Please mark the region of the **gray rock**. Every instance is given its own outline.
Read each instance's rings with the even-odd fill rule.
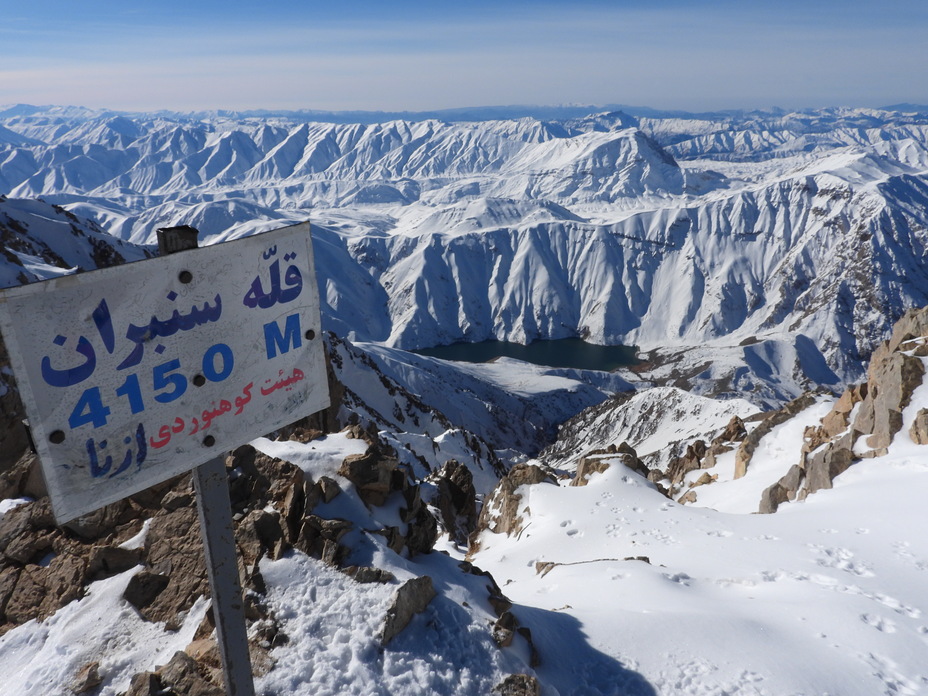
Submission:
[[[544,482],[553,483],[553,479],[546,471],[535,465],[518,464],[502,479],[485,501],[478,520],[477,531],[487,530],[494,533],[511,535],[518,534],[522,529],[522,519],[518,512],[521,506],[521,496],[515,492],[523,485],[532,485]]]
[[[140,611],[151,605],[160,593],[166,588],[170,581],[168,576],[146,571],[141,571],[132,577],[123,594],[124,599]]]
[[[458,543],[466,543],[469,536],[476,528],[478,517],[476,501],[476,492],[473,481],[473,475],[466,466],[455,460],[448,460],[435,478],[437,497],[434,501],[440,512],[443,525],[452,540]]]
[[[911,439],[918,444],[928,444],[928,409],[922,408],[917,413],[911,428],[910,433]]]
[[[166,666],[156,670],[163,686],[171,689],[174,693],[189,696],[225,696],[225,690],[206,681],[200,673],[196,661],[184,652],[178,650]]]
[[[493,688],[493,693],[503,696],[540,696],[540,685],[537,679],[533,676],[522,674],[514,674],[508,676],[499,684]]]
[[[850,467],[853,462],[853,455],[849,447],[835,443],[816,453],[806,465],[806,477],[808,494],[819,490],[832,488],[832,482],[835,477]]]
[[[381,633],[381,645],[386,646],[409,624],[415,614],[422,612],[436,595],[431,576],[422,576],[407,581],[396,590],[386,616]]]

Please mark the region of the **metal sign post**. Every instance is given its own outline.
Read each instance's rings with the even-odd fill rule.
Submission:
[[[254,696],[254,689],[250,656],[246,628],[243,593],[239,574],[226,469],[222,459],[217,458],[193,469],[193,475],[206,563],[212,599],[212,607],[227,696]]]
[[[206,565],[212,601],[212,609],[227,696],[254,696],[254,687],[244,608],[243,592],[238,567],[227,472],[222,457],[216,457],[193,469],[192,475],[195,491]],[[164,256],[197,247],[197,231],[191,227],[157,229],[159,252]]]
[[[189,227],[175,240],[166,234],[165,250],[183,252],[0,291],[0,324],[33,435],[56,520],[61,524],[193,469],[227,692],[231,696],[253,696],[253,687],[223,453],[329,406],[320,324],[319,298],[308,223],[203,248],[197,248]]]

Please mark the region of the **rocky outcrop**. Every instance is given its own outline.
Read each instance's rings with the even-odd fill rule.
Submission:
[[[131,680],[129,689],[124,696],[162,696],[166,694],[183,694],[187,696],[225,696],[226,692],[223,688],[207,680],[202,673],[199,664],[186,652],[178,651],[167,664],[155,671],[137,674]]]
[[[465,544],[476,528],[478,519],[476,493],[472,474],[468,468],[456,460],[449,460],[436,475],[429,479],[435,484],[437,493],[434,502],[440,512],[442,524],[450,539],[456,543]]]
[[[628,468],[642,476],[647,478],[650,472],[645,464],[639,458],[636,451],[627,442],[623,442],[619,445],[612,444],[604,449],[595,449],[586,454],[578,461],[576,473],[570,485],[575,486],[586,486],[590,476],[594,473],[600,473],[608,469],[613,461],[619,462]]]
[[[513,604],[502,592],[492,575],[488,572],[480,569],[466,560],[459,565],[460,569],[469,574],[485,578],[487,582],[488,601],[497,618],[491,629],[494,641],[500,649],[510,647],[517,636],[523,638],[528,647],[530,655],[530,666],[535,667],[541,664],[541,658],[535,646],[530,629],[526,626],[522,626],[512,610]]]
[[[553,483],[553,477],[538,465],[520,464],[515,466],[497,485],[485,501],[478,520],[476,533],[486,530],[496,534],[517,535],[523,528],[521,513],[522,495],[517,492],[521,486],[538,484],[544,482]],[[472,544],[471,553],[476,550]]]
[[[880,344],[872,356],[865,383],[848,387],[819,425],[806,430],[800,463],[763,493],[759,512],[773,512],[785,500],[802,499],[818,490],[831,488],[834,478],[860,459],[884,456],[889,446],[902,429],[904,409],[910,404],[913,392],[923,383],[925,372],[925,359],[928,355],[928,308],[909,311],[897,322],[889,339]],[[917,444],[928,444],[928,412],[922,408],[916,416],[908,434]]]

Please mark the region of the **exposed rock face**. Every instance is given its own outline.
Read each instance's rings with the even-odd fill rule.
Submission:
[[[396,590],[386,616],[384,625],[381,632],[381,644],[385,646],[409,624],[415,614],[423,612],[436,594],[431,577],[427,576],[421,576],[407,581]]]
[[[831,488],[834,478],[860,458],[882,456],[903,426],[903,411],[910,403],[913,392],[922,384],[925,374],[924,358],[928,355],[928,308],[908,311],[895,326],[889,340],[883,342],[872,355],[867,382],[847,389],[817,427],[807,429],[800,464],[763,493],[759,512],[774,512],[784,500],[801,499],[818,490]],[[928,412],[923,408],[916,416],[908,435],[917,443],[928,444]],[[856,450],[862,437],[868,450]]]
[[[680,485],[687,474],[691,471],[702,468],[704,459],[708,450],[706,443],[702,440],[696,440],[687,447],[686,451],[682,457],[676,457],[671,461],[666,474],[675,490]]]
[[[389,495],[393,490],[393,474],[399,463],[394,457],[385,456],[377,447],[371,447],[365,454],[351,455],[345,459],[338,473],[354,483],[362,500],[369,505],[378,506],[383,505]]]
[[[647,478],[650,472],[647,467],[639,458],[635,449],[626,442],[622,442],[619,446],[613,444],[604,449],[591,450],[578,461],[577,469],[571,484],[573,486],[583,486],[587,484],[590,475],[594,473],[600,473],[608,469],[611,461],[618,461],[637,473]]]
[[[516,492],[520,486],[538,484],[546,481],[554,482],[549,473],[535,465],[518,464],[504,477],[485,501],[478,520],[477,531],[487,530],[494,533],[511,535],[518,534],[522,529],[522,519],[520,512],[522,496]]]
[[[225,690],[218,685],[210,683],[201,673],[197,662],[185,652],[177,651],[168,663],[153,673],[148,672],[135,675],[125,696],[161,696],[165,694],[183,694],[187,696],[225,696]]]
[[[914,421],[910,430],[910,436],[915,443],[920,444],[928,444],[928,409],[920,409]]]
[[[456,460],[449,460],[433,479],[437,488],[437,497],[435,502],[441,514],[443,526],[451,539],[457,543],[465,544],[471,534],[476,528],[478,518],[477,514],[476,495],[472,474],[468,468]]]
[[[779,505],[789,500],[794,498],[802,477],[802,469],[797,465],[793,465],[787,474],[776,483],[767,488],[762,494],[759,509],[758,511],[763,514],[772,513],[776,511]]]

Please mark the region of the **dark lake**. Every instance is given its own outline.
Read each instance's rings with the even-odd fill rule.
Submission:
[[[588,343],[577,337],[553,340],[540,340],[527,345],[498,341],[487,341],[475,343],[460,343],[412,351],[417,354],[441,359],[479,363],[502,357],[507,357],[545,366],[605,371],[610,371],[637,363],[636,348],[628,346],[602,346]]]

